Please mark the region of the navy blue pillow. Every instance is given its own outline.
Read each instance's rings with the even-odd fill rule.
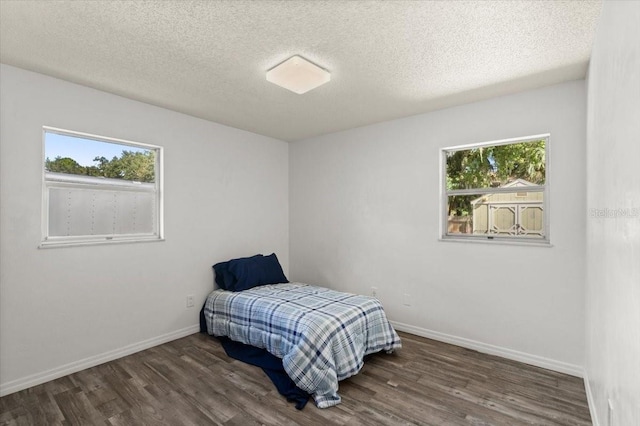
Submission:
[[[283,272],[276,255],[274,253],[268,256],[257,255],[249,258],[235,259],[228,262],[227,271],[236,279],[231,282],[225,282],[228,291],[240,291],[249,289],[258,286],[270,284],[285,283],[289,282]]]
[[[215,273],[215,282],[221,289],[226,290],[230,290],[235,287],[237,280],[235,276],[230,272],[229,267],[230,260],[212,265]],[[233,261],[243,261],[251,259],[257,257],[263,257],[263,255],[259,254],[251,257],[234,259]]]
[[[227,286],[226,285],[224,276],[226,271],[228,271],[228,262],[221,262],[213,265],[214,273],[214,280],[218,287],[226,290]]]
[[[285,283],[289,282],[287,278],[284,274],[283,270],[275,253],[270,254],[272,255],[264,256],[256,261],[262,266],[264,275],[263,276],[263,281],[260,285],[272,284]]]

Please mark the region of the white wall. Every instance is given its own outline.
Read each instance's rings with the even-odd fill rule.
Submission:
[[[212,263],[237,256],[276,252],[286,272],[288,265],[288,145],[280,141],[216,124],[11,67],[2,65],[0,72],[1,111],[0,148],[0,391],[6,393],[114,356],[193,332],[197,330],[199,306],[213,286]],[[49,249],[39,249],[41,211],[42,125],[50,126],[163,146],[165,150],[165,221],[166,241],[160,242]],[[187,309],[185,301],[188,294],[196,295],[196,308]]]
[[[585,81],[575,81],[564,84],[323,136],[292,144],[290,151],[290,222],[291,278],[353,292],[368,294],[374,285],[390,318],[407,330],[568,372],[581,375],[584,350],[585,117],[586,113]],[[550,220],[552,248],[439,241],[439,149],[448,146],[539,134],[550,132]],[[403,306],[404,293],[411,295],[411,306]]]
[[[588,82],[587,193],[587,290],[586,367],[594,424],[604,426],[640,425],[640,83],[640,2],[604,2],[590,65]],[[609,424],[608,399],[612,401],[613,413]],[[615,217],[614,212],[628,215]],[[596,209],[596,215],[590,214],[592,209]]]

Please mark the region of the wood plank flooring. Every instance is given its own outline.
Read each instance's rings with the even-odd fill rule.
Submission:
[[[0,398],[0,425],[11,425],[325,425],[592,425],[582,379],[400,332],[404,347],[394,354],[376,354],[367,358],[363,369],[359,374],[340,383],[341,405],[320,411],[311,400],[304,410],[298,411],[279,394],[261,369],[228,358],[217,340],[202,334],[196,334]]]

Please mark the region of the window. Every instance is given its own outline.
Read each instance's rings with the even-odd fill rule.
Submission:
[[[161,190],[162,148],[155,146],[46,127],[43,132],[44,146],[43,177],[43,229],[42,247],[78,244],[162,240],[162,195]]]
[[[443,239],[464,240],[514,241],[549,243],[548,202],[548,176],[547,171],[549,134],[523,138],[504,140],[442,149],[442,228],[441,235]]]

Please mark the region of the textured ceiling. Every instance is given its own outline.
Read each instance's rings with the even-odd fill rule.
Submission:
[[[574,79],[585,77],[601,1],[146,1],[0,1],[0,58],[1,62],[286,141],[294,141],[331,132]],[[331,71],[331,82],[300,96],[265,81],[265,71],[296,53]]]

